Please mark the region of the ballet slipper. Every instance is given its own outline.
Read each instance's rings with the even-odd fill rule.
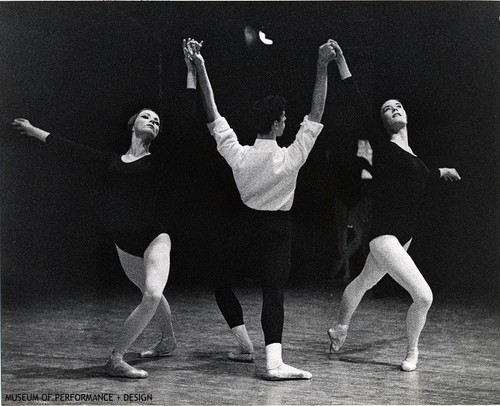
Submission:
[[[282,364],[275,368],[266,370],[266,379],[275,381],[286,380],[307,380],[312,378],[312,374],[306,371],[300,370],[286,364]]]
[[[163,339],[158,343],[147,350],[140,353],[139,355],[141,358],[145,358],[162,357],[166,356],[170,353],[176,349],[177,345],[175,338],[171,338]]]
[[[236,350],[232,351],[227,354],[227,358],[233,361],[242,362],[253,362],[255,358],[254,349],[253,345],[247,332],[245,324],[244,324],[231,328],[231,331],[238,343],[238,347]]]
[[[135,379],[141,379],[146,378],[150,375],[146,371],[139,369],[135,368],[127,363],[123,359],[115,358],[110,358],[105,367],[106,372],[109,376],[118,377],[130,378]]]
[[[418,350],[409,350],[407,353],[405,360],[403,361],[401,365],[401,369],[406,372],[416,371],[418,360]]]
[[[240,350],[237,350],[230,352],[227,354],[227,358],[233,361],[240,362],[245,362],[249,363],[254,362],[255,357],[255,353],[253,352],[241,352]]]
[[[332,328],[327,331],[329,337],[331,341],[330,346],[330,353],[332,353],[339,350],[344,343],[347,335],[348,325],[343,325],[339,324]]]

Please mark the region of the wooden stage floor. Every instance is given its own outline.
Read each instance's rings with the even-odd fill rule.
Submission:
[[[345,404],[500,404],[500,366],[498,305],[471,301],[467,303],[437,295],[421,339],[419,369],[408,374],[398,369],[405,352],[404,320],[409,297],[373,298],[368,294],[355,315],[346,344],[338,354],[329,355],[327,333],[343,288],[326,283],[309,286],[290,286],[286,293],[286,318],[284,336],[284,361],[312,372],[314,378],[309,381],[268,382],[262,379],[265,365],[263,336],[260,327],[260,291],[255,285],[237,288],[246,316],[246,323],[256,348],[256,364],[235,363],[226,359],[225,354],[233,346],[232,337],[216,306],[211,290],[203,287],[168,287],[166,292],[173,311],[178,348],[171,356],[153,360],[138,360],[133,352],[126,356],[151,374],[147,380],[129,380],[106,377],[103,367],[121,325],[140,297],[132,289],[113,295],[100,293],[82,294],[75,290],[66,292],[66,296],[24,301],[23,297],[2,305],[2,404],[104,404],[207,405],[320,405]],[[130,350],[136,352],[157,340],[154,320]],[[79,394],[95,396],[111,393],[114,397],[95,401],[75,396]]]

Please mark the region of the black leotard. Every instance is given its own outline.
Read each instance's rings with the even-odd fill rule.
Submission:
[[[158,220],[156,203],[159,184],[161,180],[161,175],[174,158],[172,149],[173,143],[168,147],[153,154],[146,155],[135,161],[128,163],[123,162],[120,154],[96,150],[71,141],[57,135],[51,134],[46,139],[48,145],[59,153],[66,154],[76,154],[93,161],[103,163],[106,168],[106,174],[105,189],[101,200],[100,209],[101,220],[105,230],[119,248],[128,253],[143,258],[144,252],[152,241],[162,233],[167,233],[166,227]],[[184,93],[186,100],[182,103],[185,107],[183,121],[193,113],[195,104],[195,92],[190,90]],[[176,148],[176,155],[182,155],[180,151]]]
[[[94,161],[104,163],[106,167],[106,175],[105,190],[101,200],[100,209],[101,220],[104,228],[116,244],[124,251],[133,255],[142,257],[147,247],[159,234],[167,232],[162,224],[157,220],[155,202],[158,175],[161,171],[163,165],[151,154],[129,163],[122,162],[121,155],[91,149],[51,133],[46,140],[48,145],[62,152],[84,154]]]
[[[406,151],[390,140],[388,136],[381,130],[372,117],[360,94],[354,79],[351,77],[342,81],[358,113],[367,137],[373,149],[373,161],[372,210],[373,216],[369,241],[381,235],[395,235],[402,245],[406,244],[414,235],[426,184],[430,178],[438,179],[440,175],[438,169],[429,169],[420,158]]]

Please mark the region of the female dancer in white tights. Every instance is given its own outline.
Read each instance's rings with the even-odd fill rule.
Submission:
[[[150,154],[149,148],[160,132],[160,119],[153,110],[146,108],[141,110],[129,120],[128,125],[131,135],[130,149],[123,155],[105,151],[96,150],[73,142],[65,138],[33,126],[28,120],[20,118],[14,120],[13,127],[21,133],[35,138],[47,144],[48,148],[59,154],[76,155],[102,164],[105,168],[106,185],[101,208],[104,228],[116,244],[116,249],[126,275],[142,291],[142,300],[125,322],[105,369],[108,375],[129,378],[148,378],[148,372],[135,368],[123,360],[124,354],[146,327],[156,312],[159,314],[161,326],[161,339],[154,347],[140,353],[140,357],[155,357],[164,356],[176,348],[176,342],[172,328],[170,307],[163,293],[169,276],[171,241],[164,225],[157,219],[155,200],[158,182],[168,160],[165,155],[173,156],[168,152]],[[187,55],[187,44],[184,40],[185,61],[187,66],[187,89],[196,89],[196,68]],[[195,104],[195,90],[187,90],[186,103]]]
[[[443,178],[448,181],[461,180],[458,172],[451,168],[430,169],[415,155],[408,142],[407,115],[400,101],[393,99],[387,100],[382,106],[380,112],[385,132],[373,121],[351,75],[341,49],[336,43],[335,50],[340,57],[336,59],[345,89],[351,99],[373,149],[373,185],[372,208],[373,216],[370,234],[370,251],[362,272],[345,289],[341,302],[338,322],[328,332],[331,342],[330,351],[338,351],[346,339],[348,327],[352,317],[364,294],[376,284],[387,274],[408,291],[414,301],[408,311],[406,320],[408,340],[407,354],[401,366],[404,371],[415,371],[418,360],[418,340],[425,323],[427,314],[433,299],[432,291],[407,251],[412,239],[418,219],[418,209],[421,202],[426,184],[432,178]]]

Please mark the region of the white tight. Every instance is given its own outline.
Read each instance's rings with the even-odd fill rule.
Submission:
[[[173,333],[170,307],[163,293],[169,276],[171,243],[170,238],[167,234],[160,234],[153,240],[144,253],[144,259],[129,254],[116,247],[123,268],[127,276],[142,292],[142,301],[129,316],[124,325],[113,352],[123,355],[149,323],[158,309],[163,338],[172,337]]]
[[[413,302],[408,311],[406,320],[409,349],[417,349],[419,337],[425,323],[427,313],[432,303],[433,297],[431,289],[407,252],[411,240],[403,247],[394,235],[384,235],[376,238],[370,242],[370,251],[363,269],[359,276],[348,285],[344,291],[340,307],[339,324],[348,325],[356,309],[365,293],[379,282],[382,277],[387,273],[411,295]]]

